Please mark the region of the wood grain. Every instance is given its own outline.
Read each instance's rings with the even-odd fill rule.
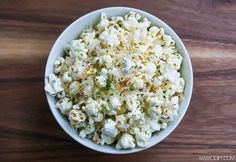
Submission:
[[[148,0],[144,1],[118,0],[101,1],[89,0],[43,0],[39,1],[25,0],[0,0],[0,101],[1,105],[0,122],[0,161],[7,162],[32,161],[64,161],[115,161],[119,162],[128,161],[142,162],[144,161],[155,162],[199,161],[199,156],[206,155],[236,155],[236,28],[236,1],[224,0],[167,0]],[[73,141],[58,125],[50,112],[43,89],[43,78],[46,61],[50,49],[58,35],[73,21],[84,14],[99,8],[107,7],[109,6],[128,6],[138,8],[154,14],[172,27],[183,40],[188,50],[192,60],[194,73],[194,90],[190,106],[182,122],[172,134],[159,144],[145,151],[129,155],[107,155],[90,150]]]

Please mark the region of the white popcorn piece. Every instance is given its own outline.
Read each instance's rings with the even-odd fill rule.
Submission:
[[[117,109],[115,110],[119,109],[119,108],[121,105],[122,104],[119,97],[115,95],[109,97],[111,107],[114,109]]]
[[[127,117],[124,115],[117,115],[116,118],[116,125],[119,130],[123,132],[124,131],[126,131],[128,127],[127,121]]]
[[[132,60],[125,58],[122,60],[122,73],[124,74],[128,74],[135,65],[135,64]]]
[[[120,42],[116,33],[116,29],[113,28],[109,28],[111,29],[108,29],[104,31],[100,34],[99,38],[101,41],[103,43],[107,45],[113,47],[113,46],[117,46],[121,43]]]
[[[140,129],[136,129],[134,132],[135,134],[135,138],[137,145],[137,146],[141,147],[145,147],[148,146],[149,142],[150,137],[151,139],[151,134],[152,134],[148,126],[146,127],[148,128],[144,127]]]
[[[133,149],[135,146],[135,141],[132,135],[128,134],[129,133],[124,133],[119,139],[116,145],[116,149]]]
[[[64,89],[60,78],[59,78],[53,74],[50,74],[48,77],[48,83],[46,85],[44,89],[45,89],[45,92],[46,90],[49,94],[54,95],[58,93],[63,91]]]
[[[148,114],[151,118],[152,119],[158,120],[160,118],[161,114],[162,111],[160,107],[150,107],[150,109],[149,107],[147,111],[148,113]]]
[[[132,79],[132,81],[134,88],[140,89],[144,88],[145,84],[143,79],[135,77]]]
[[[99,75],[101,76],[96,76],[96,82],[99,87],[105,87],[107,83],[107,76],[105,75]]]
[[[85,116],[87,115],[80,110],[78,110],[72,109],[71,111],[70,109],[69,115],[69,119],[79,123],[85,121],[87,116]]]
[[[60,109],[61,113],[64,114],[68,114],[69,110],[72,109],[72,101],[68,98],[66,97],[62,99],[58,102],[57,102],[55,106],[56,106],[56,108]]]
[[[101,122],[104,116],[102,113],[96,113],[98,114],[93,115],[93,120],[96,122]]]
[[[97,113],[99,111],[100,107],[99,103],[95,100],[94,100],[91,98],[89,98],[86,103],[85,110],[88,115],[93,115]]]
[[[63,77],[63,81],[66,82],[72,82],[73,78],[72,79],[72,75],[70,71],[68,71],[64,73]]]
[[[70,70],[72,74],[72,78],[75,80],[77,80],[83,78],[84,75],[86,71],[86,68],[79,62],[76,64],[71,66],[70,69]]]
[[[179,70],[182,62],[182,56],[180,55],[175,56],[177,55],[170,55],[167,59],[167,63],[171,65],[171,67],[177,70]]]
[[[86,127],[80,131],[79,136],[82,138],[84,138],[88,135],[94,132],[95,130],[95,126],[93,124],[90,124],[86,125]]]
[[[173,108],[178,109],[179,107],[179,97],[177,96],[173,96],[175,97],[172,97],[170,101]]]
[[[104,13],[101,14],[101,19],[97,26],[97,27],[99,31],[103,30],[108,27],[109,23],[109,19],[108,21],[106,14]]]
[[[99,64],[102,65],[104,64],[107,68],[109,68],[113,66],[113,60],[111,56],[106,54],[100,57],[102,58],[99,60]]]
[[[163,49],[161,45],[157,45],[153,47],[155,48],[152,49],[152,51],[158,58],[162,56],[163,52]]]
[[[165,44],[167,47],[170,46],[172,40],[171,36],[167,35],[165,35],[164,34],[163,39],[165,42]]]
[[[154,63],[150,62],[148,63],[147,64],[145,68],[146,73],[152,76],[155,74],[156,70],[156,65]]]
[[[78,81],[74,81],[70,84],[69,89],[70,93],[74,95],[78,94],[80,90],[80,83]]]
[[[65,59],[61,57],[58,57],[54,63],[54,71],[55,73],[59,73],[63,71],[64,69],[64,67]]]
[[[126,97],[126,102],[128,110],[132,112],[133,111],[135,111],[138,107],[140,102],[138,100],[137,95],[132,94]]]
[[[112,144],[115,140],[115,138],[102,134],[101,135],[101,139],[100,143],[101,145],[108,144],[108,145]]]
[[[160,97],[155,96],[151,97],[150,95],[149,98],[148,96],[146,100],[150,107],[158,106],[162,106],[162,105],[164,101],[159,98]]]
[[[149,125],[151,133],[152,132],[160,131],[161,127],[161,126],[158,122],[158,120],[148,120],[147,123],[147,125]]]
[[[158,35],[157,34],[160,30],[158,27],[154,26],[152,26],[149,30],[150,34],[154,37]]]
[[[118,133],[118,129],[114,126],[116,126],[116,122],[110,119],[106,120],[103,128],[102,131],[103,134],[109,137],[115,138],[117,135]]]
[[[163,81],[163,76],[157,76],[159,77],[155,77],[153,81],[154,86],[157,87],[161,85]]]

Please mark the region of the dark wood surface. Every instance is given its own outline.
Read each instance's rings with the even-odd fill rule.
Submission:
[[[85,0],[37,0],[0,0],[0,111],[0,161],[7,162],[32,161],[58,161],[62,162],[69,161],[101,161],[106,162],[117,161],[122,162],[126,161],[141,162],[145,161],[152,162],[160,161],[165,162],[170,161],[174,162],[181,161],[199,161],[199,156],[208,155],[236,155],[236,1],[224,0],[172,0],[166,1],[144,0],[109,0],[105,1]],[[194,73],[194,89],[190,106],[182,122],[172,134],[159,144],[145,151],[129,155],[107,155],[90,150],[73,141],[59,126],[51,114],[45,97],[43,84],[44,70],[48,54],[56,38],[72,21],[85,14],[96,9],[110,6],[126,6],[138,8],[154,14],[172,27],[183,40],[188,50],[192,60]]]

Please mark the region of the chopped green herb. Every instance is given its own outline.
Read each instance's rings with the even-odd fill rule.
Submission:
[[[105,105],[101,105],[101,110],[100,108],[99,112],[105,112],[106,110],[106,106]]]
[[[95,76],[100,76],[101,74],[101,72],[100,71],[96,71]]]
[[[122,22],[120,21],[118,21],[117,24],[121,27],[122,26]]]
[[[157,65],[156,68],[156,70],[160,70],[160,65]]]
[[[111,80],[109,79],[107,79],[105,89],[108,90],[111,88]]]
[[[100,96],[102,91],[100,90],[102,89],[97,89],[95,93],[96,93],[97,96]]]
[[[163,91],[164,95],[167,91],[165,88]]]
[[[109,119],[110,117],[110,116],[106,114],[105,117],[105,119]]]

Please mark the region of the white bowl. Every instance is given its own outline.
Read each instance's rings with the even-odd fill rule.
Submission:
[[[164,28],[165,32],[169,35],[175,40],[177,48],[183,56],[183,61],[181,71],[181,73],[186,83],[184,94],[185,99],[181,102],[178,116],[175,121],[169,124],[167,128],[161,131],[158,135],[154,135],[150,140],[148,147],[142,148],[138,148],[127,150],[117,150],[112,146],[103,146],[95,144],[91,141],[87,139],[81,139],[75,130],[73,130],[68,121],[55,107],[55,102],[54,98],[47,93],[46,94],[47,99],[51,110],[54,116],[59,124],[64,130],[68,134],[75,140],[81,144],[91,149],[101,152],[112,154],[124,154],[133,153],[144,150],[151,147],[155,145],[161,141],[169,135],[177,126],[180,122],[184,115],[187,109],[192,95],[193,77],[192,67],[189,55],[182,41],[172,29],[166,24],[161,20],[154,16],[146,12],[137,9],[125,7],[111,7],[97,10],[89,13],[81,17],[75,21],[63,31],[54,44],[50,52],[47,62],[45,72],[45,76],[48,76],[51,73],[53,73],[53,64],[58,56],[64,56],[64,51],[63,49],[66,44],[72,40],[78,37],[81,31],[87,27],[92,24],[93,25],[97,23],[102,12],[106,13],[107,17],[114,16],[123,15],[131,11],[134,11],[138,13],[142,16],[147,18],[153,23],[151,24],[159,27]],[[46,77],[45,78],[45,85],[46,83]]]

